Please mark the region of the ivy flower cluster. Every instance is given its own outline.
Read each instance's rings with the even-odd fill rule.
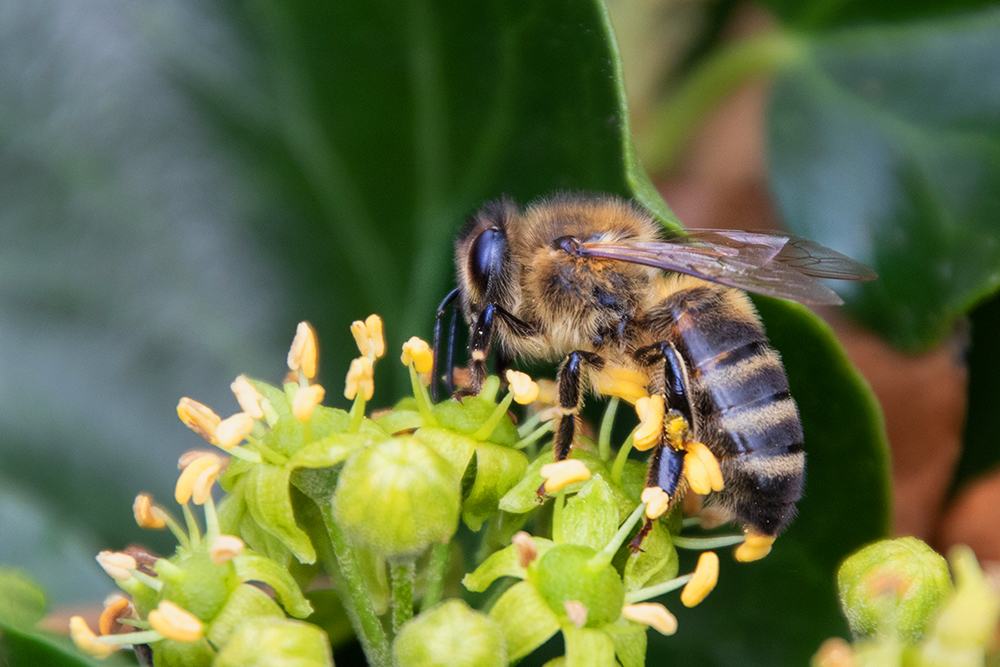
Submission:
[[[402,345],[399,359],[409,374],[412,393],[389,410],[366,410],[374,395],[375,367],[387,352],[381,317],[373,315],[350,326],[358,352],[346,375],[343,396],[353,403],[348,411],[323,405],[316,331],[306,322],[299,324],[287,358],[289,373],[281,388],[242,375],[230,384],[240,410],[224,419],[199,401],[182,397],[177,408],[179,419],[215,449],[191,451],[181,457],[175,495],[180,519],[146,493],[137,496],[133,510],[140,527],[171,531],[178,542],[174,556],[160,557],[138,548],[98,554],[98,562],[125,593],[108,599],[96,633],[78,616],[71,621],[71,637],[81,650],[101,658],[124,646],[149,647],[156,665],[280,664],[283,659],[303,665],[332,665],[327,636],[309,620],[314,608],[300,586],[331,583],[372,666],[503,665],[521,660],[558,632],[564,636],[567,664],[643,666],[648,628],[669,636],[678,631],[678,621],[659,598],[680,589],[680,605],[696,606],[715,588],[721,563],[714,549],[739,544],[739,561],[763,556],[771,544],[745,544],[743,534],[699,538],[681,535],[682,527],[698,524],[698,517],[686,519],[662,488],[645,486],[645,463],[629,458],[629,451],[649,449],[663,433],[684,449],[687,484],[697,494],[723,488],[719,464],[705,446],[690,440],[686,423],[630,378],[603,378],[611,398],[596,441],[580,434],[568,460],[553,462],[550,439],[556,418],[550,386],[514,370],[488,378],[479,394],[433,402],[427,390],[434,359],[429,344],[413,336]],[[639,422],[620,448],[611,447],[611,428],[621,397],[634,403]],[[461,523],[480,538],[478,550],[461,558],[455,536]],[[677,548],[701,550],[695,570],[679,577]],[[478,611],[459,599],[463,593],[493,593]],[[510,413],[514,403],[527,407],[525,421],[517,426]],[[476,565],[459,580],[452,573],[462,561]],[[217,506],[212,494],[218,484],[224,493]]]

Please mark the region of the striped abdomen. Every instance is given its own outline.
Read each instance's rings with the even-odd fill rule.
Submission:
[[[797,407],[790,395],[786,373],[776,352],[770,347],[758,315],[744,292],[697,282],[669,294],[649,315],[661,320],[658,325],[671,325],[665,330],[687,363],[694,413],[695,437],[703,441],[719,459],[726,487],[717,495],[717,502],[727,508],[737,520],[765,535],[776,535],[785,528],[795,515],[795,503],[801,498],[804,473],[803,433]]]

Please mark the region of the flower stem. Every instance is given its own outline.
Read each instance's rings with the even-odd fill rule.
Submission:
[[[563,541],[563,523],[562,518],[565,499],[565,489],[560,489],[557,493],[554,502],[552,520],[552,539],[555,544],[561,544]]]
[[[682,587],[690,581],[694,574],[688,574],[662,583],[654,586],[637,590],[630,593],[626,594],[625,599],[626,604],[632,604],[654,598]]]
[[[606,546],[599,553],[594,556],[595,559],[599,558],[605,563],[610,563],[616,553],[630,533],[635,524],[641,517],[646,507],[646,503],[641,503],[622,524]]]
[[[498,404],[492,414],[482,426],[473,434],[472,438],[476,440],[486,440],[493,432],[507,411],[513,399],[513,392],[508,392],[507,396]]]
[[[350,433],[357,433],[364,417],[365,413],[366,400],[360,388],[350,411],[350,421],[348,431]]]
[[[438,423],[432,412],[432,404],[426,388],[421,381],[415,367],[415,364],[411,362],[408,366],[411,382],[412,390],[417,403],[418,411],[423,419],[426,426],[433,426]]]
[[[426,568],[424,596],[421,603],[420,610],[422,612],[437,604],[442,599],[443,593],[444,576],[449,562],[450,550],[450,543],[436,543],[432,548],[430,560]]]
[[[551,423],[547,422],[519,440],[511,447],[515,449],[522,449],[542,438],[546,434],[552,432]]]
[[[745,541],[745,535],[729,535],[706,538],[693,538],[677,535],[672,537],[672,542],[675,547],[692,550],[708,550],[721,548],[741,543]]]
[[[415,562],[411,560],[402,564],[390,566],[390,574],[392,590],[392,625],[394,633],[398,633],[404,623],[413,617],[413,585],[415,569]]]
[[[654,132],[646,141],[650,147],[643,160],[650,174],[661,172],[674,166],[686,144],[711,109],[731,93],[750,80],[768,75],[803,57],[804,48],[801,42],[787,32],[774,31],[755,38],[736,43],[717,52],[692,73],[673,97],[658,109]]]
[[[200,530],[190,508],[189,503],[184,503],[182,506],[182,510],[185,520],[190,541],[192,548],[197,549],[200,544]]]
[[[220,533],[218,517],[213,499],[209,496],[204,505],[206,540],[211,544]]]
[[[371,603],[360,567],[341,530],[332,517],[331,506],[321,507],[322,514],[333,549],[334,558],[336,562],[327,567],[329,573],[337,579],[337,588],[356,634],[361,644],[370,665],[374,667],[392,667],[392,651],[383,626]]]
[[[619,450],[612,468],[611,476],[613,483],[620,486],[625,463],[628,459],[628,455],[632,448],[634,432],[627,439]]]
[[[598,444],[598,449],[601,460],[606,461],[610,459],[610,438],[616,412],[620,402],[620,398],[615,395],[608,403],[601,425]]]

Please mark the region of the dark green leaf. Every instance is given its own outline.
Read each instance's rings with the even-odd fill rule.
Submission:
[[[785,221],[793,232],[837,249],[872,266],[881,275],[875,282],[838,287],[859,319],[904,349],[917,350],[930,346],[951,331],[955,319],[1000,286],[1000,87],[984,84],[983,73],[1000,70],[1000,12],[993,11],[955,20],[942,20],[890,28],[853,29],[802,41],[800,59],[776,79],[769,114],[769,147],[772,186]]]
[[[805,497],[799,503],[799,516],[765,559],[749,564],[738,563],[723,551],[718,586],[697,608],[684,609],[670,593],[665,602],[680,620],[677,635],[667,638],[650,633],[650,655],[669,656],[669,665],[804,665],[825,638],[848,632],[837,601],[835,575],[840,561],[859,547],[889,534],[891,517],[888,457],[881,415],[866,384],[849,363],[827,327],[800,305],[763,298],[756,300],[775,348],[781,353],[802,418],[807,456]],[[681,552],[681,574],[692,571],[695,562],[692,552]]]
[[[993,4],[990,0],[881,0],[874,2],[863,0],[764,0],[764,4],[776,14],[783,23],[797,29],[818,29],[832,26],[902,21],[919,17],[928,17],[942,15],[951,15]]]

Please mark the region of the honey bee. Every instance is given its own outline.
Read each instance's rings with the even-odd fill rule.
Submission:
[[[534,203],[522,211],[509,199],[492,201],[471,217],[454,244],[458,286],[440,304],[435,331],[435,379],[439,368],[442,315],[455,299],[469,326],[470,391],[478,394],[487,373],[487,358],[493,350],[499,368],[518,358],[561,363],[557,374],[558,422],[554,439],[555,461],[569,457],[584,393],[618,395],[633,401],[645,394],[662,396],[671,416],[683,418],[689,440],[704,443],[718,461],[725,485],[709,499],[716,510],[768,544],[793,520],[803,488],[805,465],[801,422],[779,354],[770,346],[760,319],[746,291],[813,304],[839,304],[843,301],[817,278],[868,280],[877,277],[868,267],[823,246],[793,236],[722,230],[692,231],[667,240],[649,213],[617,197],[562,194]],[[665,429],[651,457],[646,485],[666,491],[672,505],[685,494],[684,451]],[[447,379],[450,391],[452,362],[449,352]],[[453,318],[449,348],[455,339]]]

